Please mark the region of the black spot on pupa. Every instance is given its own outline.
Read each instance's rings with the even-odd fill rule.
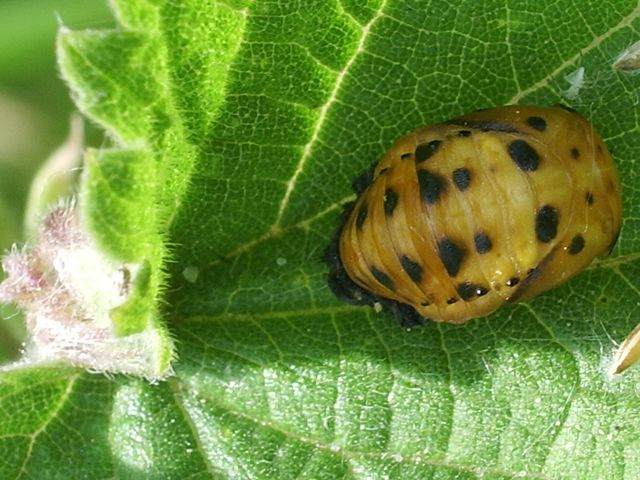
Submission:
[[[544,270],[546,266],[546,262],[543,266],[542,261],[537,267],[529,270],[523,284],[526,283],[529,285],[534,281],[541,277]]]
[[[582,251],[585,245],[585,241],[583,236],[579,234],[577,234],[572,239],[568,249],[568,253],[572,255],[576,255]]]
[[[546,121],[541,117],[536,116],[532,116],[527,118],[527,124],[536,130],[541,131],[545,131],[547,126]]]
[[[356,229],[361,230],[367,217],[368,209],[367,203],[363,203],[359,210],[359,211],[356,218]]]
[[[384,208],[386,216],[392,216],[395,209],[398,203],[399,197],[395,190],[389,187],[385,190],[384,199]]]
[[[607,252],[607,255],[610,255],[614,248],[619,238],[621,230],[618,230],[610,244],[609,244]]]
[[[476,292],[478,288],[477,286],[470,282],[463,282],[458,285],[456,289],[461,298],[466,301],[470,300],[476,296]]]
[[[395,287],[394,283],[390,277],[386,274],[378,269],[374,266],[371,266],[370,269],[371,273],[377,281],[389,290],[395,291]]]
[[[417,163],[423,162],[429,159],[438,149],[442,142],[439,140],[434,140],[425,144],[418,145],[415,151],[415,159]]]
[[[411,306],[400,302],[393,301],[383,303],[384,308],[397,318],[401,326],[405,328],[412,328],[418,326],[423,326],[430,323],[430,319],[422,316]]]
[[[333,239],[325,253],[324,260],[329,266],[329,271],[328,284],[333,293],[339,298],[351,304],[361,305],[365,304],[372,305],[376,298],[368,291],[356,284],[349,276],[346,272],[339,254],[339,235],[336,235]]]
[[[458,137],[463,137],[461,138],[468,137],[471,135],[471,131],[469,130],[461,130],[457,132]]]
[[[471,172],[466,168],[459,168],[453,171],[452,178],[454,183],[460,191],[464,191],[469,187],[471,180]]]
[[[372,182],[374,177],[375,163],[352,182],[352,187],[355,193],[359,196]]]
[[[475,121],[460,119],[454,119],[445,123],[449,124],[471,128],[479,130],[483,132],[489,132],[493,131],[496,132],[519,133],[519,131],[513,126],[509,124],[497,122],[485,121]]]
[[[487,234],[483,232],[479,232],[474,236],[474,240],[476,251],[480,254],[484,254],[490,251],[492,247],[492,243],[490,239]]]
[[[592,205],[594,202],[594,197],[592,192],[587,192],[585,196],[585,201],[586,199],[587,204]]]
[[[466,252],[464,248],[459,246],[448,238],[446,237],[439,241],[438,246],[438,252],[441,260],[450,277],[455,277],[459,271],[465,256]]]
[[[528,172],[537,170],[540,162],[540,157],[536,150],[526,141],[521,139],[519,139],[510,143],[507,149],[509,154],[512,159],[521,170]]]
[[[401,264],[404,270],[415,283],[420,283],[422,277],[423,269],[419,264],[413,261],[404,254],[400,259]]]
[[[518,301],[534,283],[540,279],[546,270],[547,266],[553,261],[558,250],[557,246],[551,250],[536,267],[529,270],[526,277],[520,282],[518,287],[513,294],[508,300],[509,303],[514,303]]]
[[[518,130],[514,127],[510,125],[496,122],[488,122],[480,125],[479,126],[482,132],[487,132],[498,131],[503,132],[516,133]]]
[[[372,305],[378,304],[382,306],[384,310],[394,316],[398,321],[402,327],[410,328],[418,326],[422,326],[430,323],[430,319],[423,316],[418,313],[415,308],[405,303],[380,297],[375,297]]]
[[[423,301],[425,302],[421,302],[420,305],[423,307],[427,307],[431,305],[431,303],[427,301]]]
[[[390,168],[386,167],[381,170],[380,170],[379,174],[380,176],[384,175],[388,173],[389,169]]]
[[[454,304],[458,302],[458,299],[453,297],[449,298],[446,302],[449,306],[450,305]]]
[[[412,154],[410,153],[405,153],[400,156],[401,160],[407,160],[411,158]]]
[[[575,148],[571,148],[570,153],[572,158],[577,160],[580,156],[580,153],[578,149],[574,147]]]
[[[548,243],[556,237],[559,217],[556,209],[549,205],[545,205],[537,211],[536,215],[535,228],[537,239],[544,243]]]
[[[577,111],[572,108],[567,106],[563,104],[558,103],[556,106],[570,112],[574,113],[578,113]]]
[[[328,278],[328,284],[330,289],[338,298],[351,304],[360,305],[368,303],[368,300],[372,298],[371,295],[352,281],[346,272],[342,271],[343,272],[331,272]]]
[[[442,193],[446,192],[446,186],[444,178],[437,174],[432,173],[427,170],[418,170],[417,175],[420,188],[421,196],[424,202],[431,204],[437,203]]]
[[[518,283],[520,285],[514,292],[514,293],[508,300],[509,303],[513,303],[517,302],[531,285],[535,283],[536,280],[542,276],[544,269],[542,265],[540,265],[534,269],[530,269],[527,275],[523,281]]]
[[[488,289],[484,287],[474,284],[470,282],[463,282],[458,285],[456,289],[461,298],[466,301],[470,300],[476,296],[480,297],[485,295],[488,293]]]
[[[513,277],[508,280],[507,280],[506,284],[508,287],[512,287],[516,286],[519,282],[521,280],[517,277]]]

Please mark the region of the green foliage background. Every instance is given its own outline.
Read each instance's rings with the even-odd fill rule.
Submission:
[[[73,28],[111,28],[115,23],[104,0],[91,0],[79,2],[72,0],[3,0],[0,5],[0,250],[4,251],[17,241],[25,241],[21,224],[30,181],[40,164],[66,137],[69,126],[69,116],[74,109],[68,90],[60,76],[55,57],[55,42],[59,21]],[[16,358],[23,336],[22,319],[11,306],[0,305],[0,359]],[[87,138],[90,143],[101,146],[103,135],[100,130],[87,126]]]
[[[146,256],[156,274],[164,258],[156,246],[161,239],[171,246],[161,314],[176,341],[178,357],[173,378],[156,385],[118,376],[111,378],[56,366],[24,369],[3,375],[0,384],[0,478],[514,478],[629,479],[640,478],[638,368],[614,380],[605,373],[613,348],[638,323],[638,193],[635,163],[638,156],[638,76],[612,71],[615,56],[639,38],[640,6],[634,1],[547,2],[346,0],[120,1],[113,2],[118,28],[61,34],[59,44],[60,67],[82,111],[110,134],[109,151],[96,155],[84,186],[88,223],[103,248],[122,260]],[[396,137],[424,123],[436,122],[478,108],[509,103],[550,104],[567,102],[594,122],[613,151],[622,174],[625,221],[622,237],[611,258],[594,266],[568,284],[527,304],[513,306],[464,326],[436,325],[405,332],[383,314],[338,303],[327,290],[321,255],[336,227],[342,203],[350,197],[350,180],[384,152]],[[566,99],[566,75],[584,66],[586,79],[576,98]],[[122,193],[133,172],[140,181]]]

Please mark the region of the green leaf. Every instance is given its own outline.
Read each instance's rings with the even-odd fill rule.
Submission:
[[[83,214],[98,246],[119,260],[148,262],[148,284],[136,285],[138,303],[117,313],[123,326],[128,318],[158,310],[177,347],[174,376],[156,385],[120,376],[110,378],[59,367],[12,369],[0,382],[1,478],[238,478],[631,479],[640,477],[638,368],[612,379],[606,372],[614,349],[640,319],[639,190],[635,163],[640,153],[637,106],[640,76],[612,70],[616,57],[639,38],[640,8],[635,1],[478,2],[274,0],[181,1],[114,1],[119,30],[60,33],[60,66],[83,113],[111,133],[113,148],[90,152],[82,186]],[[343,203],[352,198],[350,181],[383,154],[396,137],[423,124],[438,122],[474,109],[510,103],[548,104],[569,103],[592,121],[613,151],[622,176],[625,224],[613,256],[597,263],[569,283],[528,303],[505,307],[490,317],[459,326],[437,324],[405,331],[384,313],[339,303],[328,290],[322,255],[337,227]],[[565,78],[583,66],[584,82],[573,87]]]

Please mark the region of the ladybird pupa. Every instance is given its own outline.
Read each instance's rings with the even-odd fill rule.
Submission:
[[[568,107],[508,106],[471,113],[444,123],[423,127],[399,139],[363,180],[358,182],[357,199],[346,211],[344,221],[327,255],[330,287],[339,298],[355,304],[381,305],[407,326],[433,321],[456,323],[488,315],[504,304],[527,300],[562,283],[584,269],[595,257],[609,254],[621,227],[620,180],[609,152],[590,122]]]

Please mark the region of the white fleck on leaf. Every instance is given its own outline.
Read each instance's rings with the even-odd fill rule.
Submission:
[[[570,100],[575,100],[578,96],[580,92],[584,85],[585,79],[585,67],[580,67],[574,71],[566,76],[565,75],[565,80],[569,82],[570,86],[567,90],[562,93],[564,97]]]

